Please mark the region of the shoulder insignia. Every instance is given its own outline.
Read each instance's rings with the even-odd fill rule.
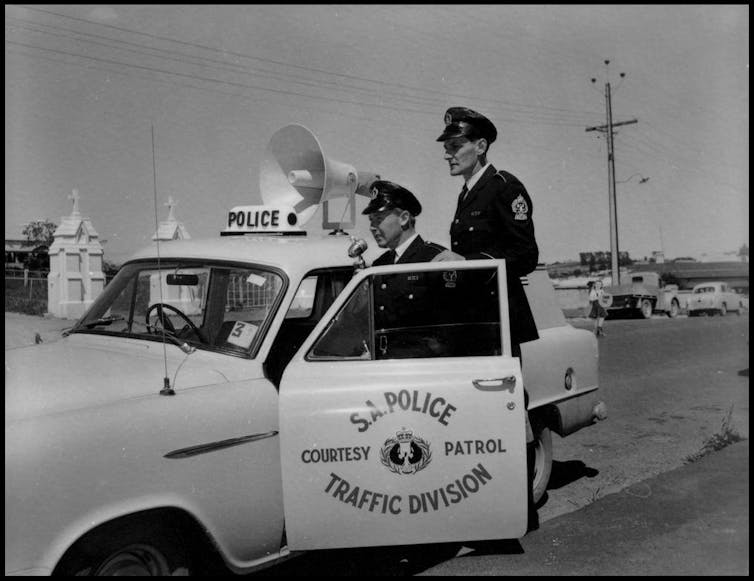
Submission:
[[[505,177],[500,171],[499,171],[495,173],[495,176],[501,178],[506,184],[508,180]]]
[[[427,241],[425,241],[425,245],[440,251],[446,250],[447,249],[443,246],[439,244],[433,242]]]
[[[520,193],[514,200],[511,205],[512,210],[514,213],[514,220],[527,220],[528,216],[529,208],[527,203],[523,196]]]

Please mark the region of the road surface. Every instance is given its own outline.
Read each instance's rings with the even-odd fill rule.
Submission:
[[[701,452],[709,440],[725,431],[749,438],[748,315],[707,318],[657,317],[646,320],[607,320],[605,337],[600,339],[600,382],[602,396],[608,407],[608,420],[565,438],[554,437],[554,470],[544,503],[539,510],[542,527],[522,539],[484,543],[428,545],[409,547],[316,551],[258,573],[262,575],[447,575],[748,574],[748,442],[740,442],[687,465],[687,459]],[[590,320],[573,320],[574,327],[591,328]]]

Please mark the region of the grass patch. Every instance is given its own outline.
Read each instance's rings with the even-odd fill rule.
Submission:
[[[734,430],[731,424],[733,406],[732,404],[722,421],[720,430],[705,441],[699,451],[686,457],[684,463],[687,464],[692,463],[711,453],[722,449],[732,444],[743,440],[744,438]]]
[[[5,312],[15,312],[33,315],[43,315],[47,312],[48,302],[47,283],[46,279],[29,279],[25,287],[23,279],[9,279],[5,278]]]

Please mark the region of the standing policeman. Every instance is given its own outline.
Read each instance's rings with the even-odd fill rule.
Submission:
[[[450,175],[463,177],[464,185],[459,196],[456,211],[450,228],[451,250],[439,254],[434,260],[502,258],[506,260],[506,266],[512,352],[513,357],[521,357],[520,343],[539,339],[535,322],[520,278],[533,271],[538,263],[538,251],[532,218],[532,202],[523,184],[513,174],[497,170],[487,159],[488,149],[497,137],[497,131],[493,123],[480,113],[464,107],[451,107],[444,113],[445,130],[436,140],[444,143],[445,158],[449,165]],[[536,443],[527,412],[526,419],[528,519],[528,530],[538,529],[538,517],[533,499],[533,485]]]
[[[520,343],[539,339],[534,319],[520,279],[535,269],[538,261],[538,247],[535,239],[531,200],[523,184],[513,174],[497,170],[487,159],[487,151],[498,135],[496,129],[489,119],[473,110],[463,107],[450,107],[445,114],[445,130],[436,141],[444,142],[445,158],[449,165],[450,175],[463,177],[464,183],[450,229],[451,249],[440,254],[434,260],[502,258],[506,259],[511,335],[514,356],[521,357]]]

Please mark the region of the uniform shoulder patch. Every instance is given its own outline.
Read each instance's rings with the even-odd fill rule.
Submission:
[[[528,218],[529,207],[527,202],[521,193],[512,201],[511,208],[514,214],[514,220],[527,220]]]
[[[443,246],[439,244],[429,241],[425,241],[425,245],[437,250],[442,251],[446,250],[447,249]]]
[[[499,171],[494,174],[494,175],[499,178],[503,180],[504,183],[508,183],[508,181],[501,171]]]

